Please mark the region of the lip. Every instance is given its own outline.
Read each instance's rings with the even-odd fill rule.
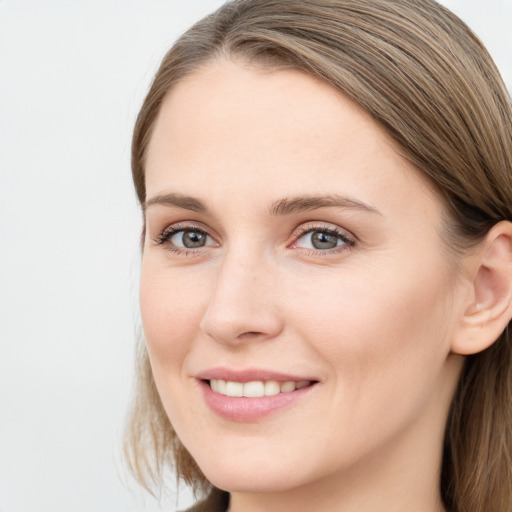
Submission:
[[[287,374],[270,370],[258,369],[252,369],[236,370],[220,367],[216,367],[199,372],[196,376],[197,379],[202,380],[212,380],[212,379],[238,382],[243,383],[254,381],[264,381],[275,380],[279,382],[292,381],[311,381],[318,382],[319,378],[312,376]]]
[[[298,403],[317,388],[318,379],[265,370],[252,369],[246,370],[232,370],[224,368],[213,368],[199,373],[195,375],[207,406],[216,414],[228,420],[238,422],[256,422],[270,415],[275,414]],[[219,379],[244,383],[254,381],[261,381],[275,380],[279,382],[308,380],[313,382],[310,386],[287,393],[280,393],[276,395],[253,398],[239,397],[230,397],[213,391],[206,380]]]

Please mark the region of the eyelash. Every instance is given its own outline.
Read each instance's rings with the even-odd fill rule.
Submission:
[[[177,254],[186,256],[194,254],[198,251],[198,249],[184,248],[179,247],[166,243],[176,234],[180,232],[195,232],[211,238],[205,230],[193,224],[177,224],[168,227],[163,230],[163,232],[153,239],[156,244],[160,246],[165,246],[166,249]]]
[[[325,250],[313,249],[302,249],[311,255],[318,256],[324,256],[337,253],[354,247],[356,243],[346,232],[336,227],[328,226],[321,226],[308,224],[300,227],[292,236],[292,240],[287,243],[288,247],[296,243],[307,234],[316,232],[334,236],[341,240],[343,244],[334,248]],[[197,249],[189,248],[181,248],[168,243],[174,235],[180,232],[195,232],[211,238],[207,231],[193,224],[176,224],[166,228],[157,236],[152,240],[159,246],[166,246],[166,249],[179,255],[188,256],[196,254],[202,247]]]
[[[305,249],[310,255],[317,256],[325,256],[335,254],[352,248],[356,244],[355,239],[350,237],[345,231],[333,226],[322,226],[311,224],[300,226],[299,230],[292,235],[293,239],[292,244],[296,244],[301,238],[310,233],[321,233],[334,236],[342,241],[342,245],[327,250],[313,249]]]

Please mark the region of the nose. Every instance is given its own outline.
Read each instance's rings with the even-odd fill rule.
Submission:
[[[226,256],[217,269],[209,303],[205,311],[200,324],[201,330],[217,342],[228,345],[237,345],[253,340],[265,341],[276,337],[283,330],[283,320],[279,310],[277,298],[279,294],[278,284],[273,278],[274,272],[258,258],[249,259],[245,253],[239,253]]]

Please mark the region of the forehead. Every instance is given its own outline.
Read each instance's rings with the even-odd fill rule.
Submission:
[[[244,65],[226,60],[211,62],[193,72],[177,84],[168,94],[158,115],[149,148],[148,165],[151,166],[151,154],[165,146],[170,150],[170,142],[174,150],[182,149],[192,139],[201,144],[202,151],[209,150],[214,137],[216,146],[220,141],[237,143],[238,147],[248,145],[251,149],[269,147],[276,142],[290,144],[307,137],[310,146],[339,144],[343,117],[350,116],[353,131],[356,123],[359,131],[367,131],[369,137],[391,144],[384,131],[380,130],[365,111],[345,97],[328,84],[297,70],[268,70],[258,67]],[[302,146],[296,146],[294,151],[300,151]]]
[[[217,194],[232,188],[239,198],[252,199],[258,195],[275,196],[302,194],[306,191],[318,194],[329,192],[331,188],[348,189],[353,197],[396,188],[397,184],[430,193],[430,187],[420,173],[400,155],[394,142],[361,107],[328,84],[297,70],[272,71],[224,60],[210,63],[189,75],[170,91],[159,112],[148,148],[146,164],[146,184],[148,195],[165,192],[168,187],[177,188],[179,192],[194,195],[206,194],[214,200]]]

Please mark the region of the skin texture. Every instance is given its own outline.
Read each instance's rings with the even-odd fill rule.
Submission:
[[[460,340],[461,321],[475,297],[470,272],[456,267],[441,238],[444,208],[422,175],[397,152],[392,142],[363,110],[327,85],[297,71],[269,71],[229,61],[217,61],[197,70],[173,89],[162,106],[149,147],[146,164],[147,202],[164,194],[182,194],[203,202],[208,211],[192,211],[189,203],[177,206],[154,203],[146,208],[146,235],[142,266],[140,298],[142,318],[155,381],[167,413],[179,437],[212,483],[232,493],[230,511],[443,511],[438,490],[444,424],[464,358],[451,352],[454,338]],[[236,422],[219,417],[207,407],[195,376],[201,371],[220,366],[235,369],[263,369],[314,378],[319,383],[293,405],[256,422]],[[270,208],[284,198],[344,196],[369,207],[333,206],[276,214]],[[208,234],[206,246],[178,253],[182,232],[160,245],[156,240],[172,224],[185,231],[200,230]],[[337,228],[351,240],[329,251],[312,248],[310,231]]]

